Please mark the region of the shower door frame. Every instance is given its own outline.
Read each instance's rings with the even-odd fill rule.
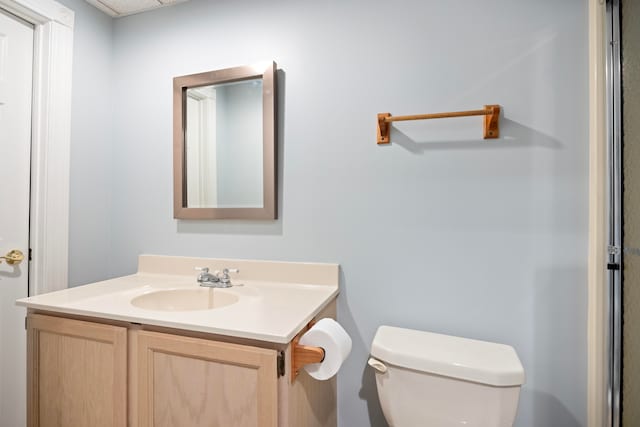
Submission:
[[[608,311],[607,368],[608,375],[607,388],[608,419],[611,427],[621,427],[622,334],[622,273],[623,269],[622,200],[622,137],[621,64],[620,19],[620,0],[607,0],[606,5],[606,35],[607,39],[606,76],[607,105],[606,110],[607,156],[607,219],[608,223],[607,268]]]
[[[620,427],[621,420],[622,300],[621,296],[623,263],[622,220],[622,163],[620,13],[620,0],[590,0],[589,6],[590,94],[590,169],[589,284],[589,306],[588,329],[589,338],[588,359],[588,427]]]

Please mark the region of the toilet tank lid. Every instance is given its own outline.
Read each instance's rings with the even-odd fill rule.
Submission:
[[[514,349],[507,345],[427,332],[388,326],[380,326],[374,338],[371,353],[373,357],[393,365],[448,377],[496,386],[518,386],[523,384],[525,380],[523,367]]]

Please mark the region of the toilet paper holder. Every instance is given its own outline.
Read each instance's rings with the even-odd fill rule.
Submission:
[[[294,339],[292,342],[291,353],[291,365],[292,369],[291,376],[291,383],[293,383],[297,377],[301,368],[308,364],[316,363],[320,363],[324,360],[325,354],[324,349],[320,347],[301,345],[299,343],[299,338],[317,322],[311,321]]]

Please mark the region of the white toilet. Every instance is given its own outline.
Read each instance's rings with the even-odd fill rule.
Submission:
[[[391,427],[414,427],[418,426],[433,427],[512,427],[515,418],[521,386],[524,382],[524,370],[515,350],[510,346],[426,332],[387,326],[380,326],[374,338],[369,363],[376,371],[376,379],[379,398],[386,420]]]

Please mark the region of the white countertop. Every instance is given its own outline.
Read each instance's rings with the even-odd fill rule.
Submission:
[[[158,311],[136,307],[129,302],[137,296],[161,290],[176,289],[200,289],[194,275],[171,275],[140,271],[136,274],[17,300],[17,305],[33,309],[116,320],[188,330],[285,344],[291,341],[299,331],[338,295],[337,265],[327,263],[326,267],[335,269],[335,274],[328,274],[336,277],[335,285],[327,283],[315,284],[288,282],[286,277],[281,281],[246,280],[240,276],[233,280],[234,287],[222,289],[212,289],[212,293],[221,292],[237,295],[240,299],[236,303],[215,309],[187,311]],[[288,263],[277,263],[277,268],[286,272]],[[272,267],[274,263],[259,261],[256,265],[268,265]],[[195,264],[206,265],[203,260],[193,258]],[[251,268],[251,262],[243,260],[244,267]],[[295,264],[296,272],[306,265]],[[307,264],[317,269],[320,264]],[[233,260],[223,260],[227,264],[233,264]],[[254,268],[251,278],[257,274]],[[161,259],[166,262],[167,257]]]

